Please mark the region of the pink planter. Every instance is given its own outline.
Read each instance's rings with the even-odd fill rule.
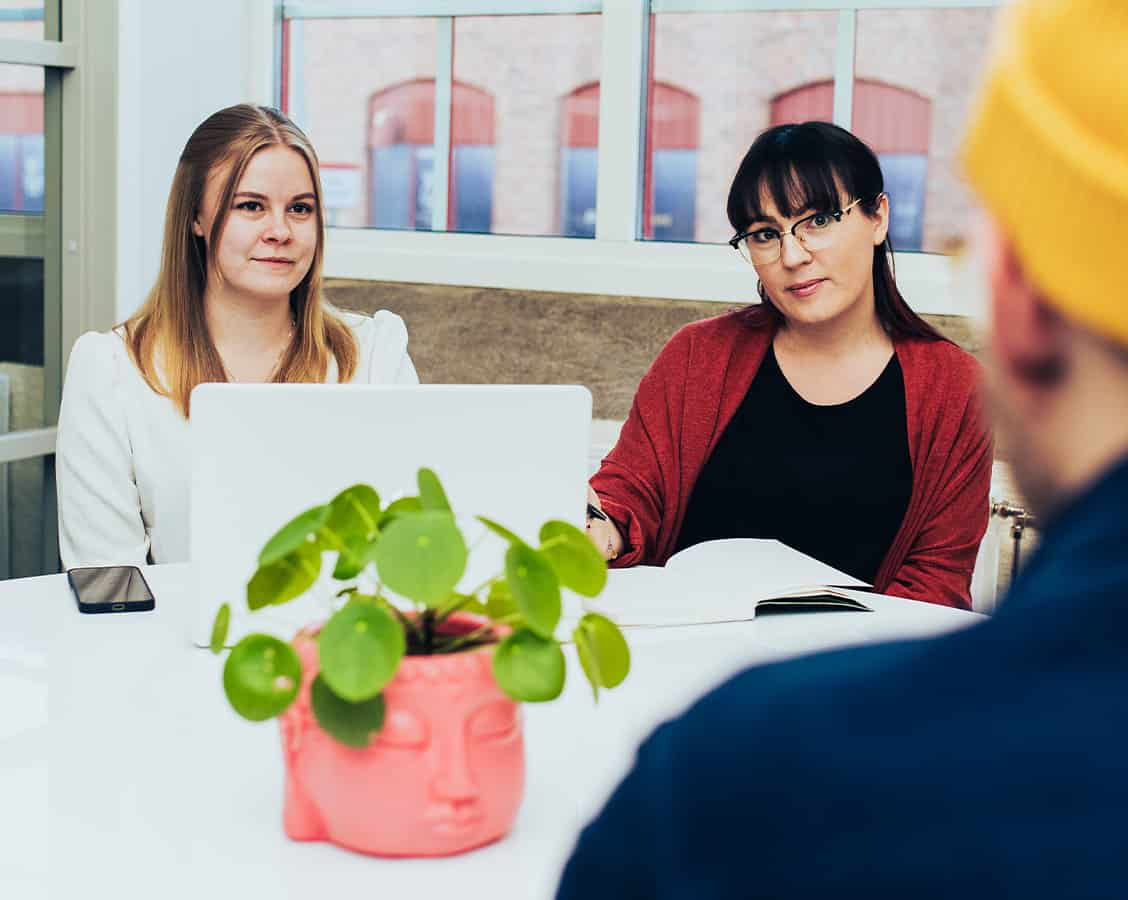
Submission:
[[[310,708],[310,686],[318,671],[317,643],[304,631],[293,639],[303,666],[303,684],[297,699],[280,719],[286,774],[283,828],[292,840],[327,840],[354,851],[384,856],[432,857],[460,853],[498,840],[509,831],[520,803],[524,778],[524,754],[520,708],[496,686],[491,669],[492,645],[449,655],[404,657],[393,680],[385,687],[386,713],[383,729],[366,749],[353,749],[339,744],[319,728]],[[485,622],[474,616],[458,615],[449,622],[451,632],[463,633]]]

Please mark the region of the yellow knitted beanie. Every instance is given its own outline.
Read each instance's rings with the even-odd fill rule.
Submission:
[[[1128,346],[1128,0],[1024,0],[1006,10],[989,70],[963,148],[964,166],[983,203],[1009,237],[1032,280],[1064,314],[1092,330]]]

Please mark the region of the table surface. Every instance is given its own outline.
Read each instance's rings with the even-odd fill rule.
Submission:
[[[282,764],[276,723],[245,723],[230,710],[221,690],[222,659],[189,644],[188,566],[156,566],[145,571],[158,601],[154,613],[79,615],[62,575],[0,583],[0,896],[14,898],[101,896],[132,897],[267,896],[274,898],[339,896],[510,898],[550,898],[580,828],[595,814],[630,766],[637,746],[659,723],[677,714],[702,693],[745,666],[839,646],[943,633],[976,622],[978,615],[896,598],[866,595],[874,613],[807,613],[716,625],[628,629],[633,669],[626,682],[594,703],[573,655],[569,659],[569,680],[560,700],[524,707],[527,766],[525,795],[512,832],[497,844],[460,856],[435,860],[388,860],[354,854],[329,844],[291,843],[281,830]]]

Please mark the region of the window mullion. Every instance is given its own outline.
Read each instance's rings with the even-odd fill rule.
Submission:
[[[833,122],[846,130],[852,129],[852,107],[854,91],[856,36],[857,14],[855,9],[844,9],[839,11],[836,47],[833,106]]]
[[[639,234],[642,187],[642,154],[646,148],[644,140],[649,30],[648,0],[620,0],[605,5],[602,15],[602,59],[599,114],[596,240],[634,241]]]
[[[436,231],[446,231],[448,222],[448,207],[450,180],[452,103],[453,99],[454,17],[443,17],[436,20],[437,37],[434,115],[434,128],[432,174],[432,215],[431,230]]]

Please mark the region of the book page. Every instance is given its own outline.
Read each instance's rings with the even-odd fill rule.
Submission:
[[[774,540],[730,539],[699,544],[675,554],[664,567],[640,567],[610,571],[607,586],[599,597],[585,601],[585,608],[605,614],[621,625],[673,625],[748,620],[755,616],[758,601],[789,594],[806,596],[823,592],[826,585],[865,587],[863,582]]]

